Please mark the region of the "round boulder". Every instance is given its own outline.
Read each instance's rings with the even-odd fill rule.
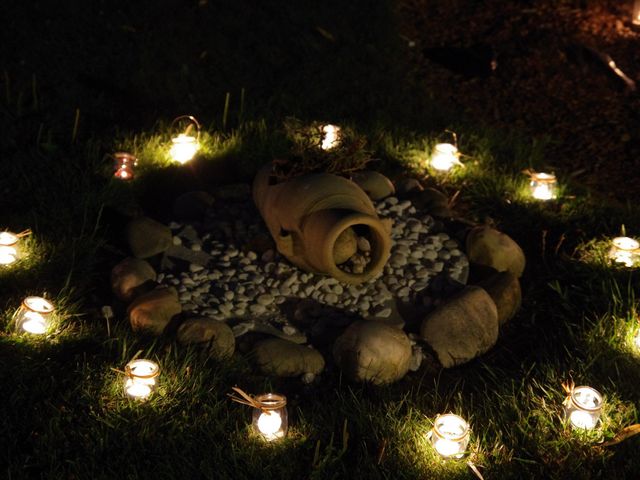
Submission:
[[[325,362],[323,357],[317,350],[285,340],[278,338],[271,338],[259,342],[254,348],[253,352],[256,365],[263,374],[281,377],[295,377],[310,373],[316,375],[320,373],[324,368]]]
[[[167,288],[159,288],[139,296],[132,302],[127,311],[132,329],[136,332],[145,332],[157,336],[161,335],[174,316],[180,313],[182,309],[178,300],[177,291],[172,287]]]
[[[392,182],[387,177],[376,171],[362,171],[353,174],[351,179],[374,201],[380,200],[394,194],[395,192],[395,188]]]
[[[167,250],[172,244],[172,236],[171,231],[167,226],[148,217],[138,217],[129,222],[126,228],[126,238],[133,255],[137,258],[145,259],[154,256]]]
[[[508,271],[520,278],[524,270],[526,261],[524,253],[518,244],[507,235],[497,230],[487,226],[479,226],[472,229],[467,236],[466,245],[467,254],[471,262],[495,268],[498,272]]]
[[[336,362],[344,373],[353,380],[363,382],[370,382],[377,385],[389,384],[402,378],[407,372],[411,364],[412,350],[411,342],[405,333],[401,330],[376,321],[368,321],[364,320],[356,322],[349,326],[341,336],[337,338],[334,344],[333,353]]]
[[[112,269],[111,276],[111,287],[113,292],[118,299],[128,302],[134,299],[136,295],[142,293],[140,291],[147,282],[155,282],[157,276],[155,271],[148,262],[140,259],[130,257],[123,260]]]
[[[522,297],[520,283],[517,277],[510,272],[500,272],[486,279],[479,284],[490,295],[497,307],[499,325],[503,325],[512,318],[517,312],[521,304]]]
[[[177,339],[181,344],[190,345],[198,345],[206,349],[210,357],[218,359],[222,359],[230,357],[234,353],[235,347],[235,338],[232,330],[225,322],[219,322],[209,318],[199,317],[186,319],[180,326],[177,332]]]
[[[485,290],[476,286],[468,286],[461,292],[450,299],[424,318],[420,331],[420,335],[431,347],[435,352],[441,364],[447,369],[467,362],[490,349],[496,343],[498,336],[498,314],[496,305]]]

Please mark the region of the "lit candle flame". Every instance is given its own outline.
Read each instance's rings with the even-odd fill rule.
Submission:
[[[275,439],[279,437],[278,432],[280,431],[282,424],[282,419],[279,413],[274,411],[265,411],[260,414],[257,423],[257,427],[260,432],[267,440],[271,440]]]

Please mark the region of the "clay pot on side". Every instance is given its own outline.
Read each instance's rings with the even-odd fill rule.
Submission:
[[[364,282],[381,272],[389,256],[391,221],[379,218],[371,201],[364,191],[354,183],[340,176],[325,173],[304,175],[278,184],[270,165],[259,171],[253,183],[253,198],[276,243],[279,252],[303,270],[329,275],[342,282],[356,284]],[[350,255],[349,238],[345,244],[344,239],[354,235],[368,239],[371,248],[369,261],[361,273],[346,272],[336,261],[341,263]]]

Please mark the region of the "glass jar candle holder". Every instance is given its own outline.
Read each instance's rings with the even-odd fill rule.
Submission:
[[[640,328],[638,328],[633,339],[633,345],[636,351],[640,352]]]
[[[135,173],[134,168],[137,164],[137,158],[133,155],[129,153],[123,152],[118,152],[113,155],[115,162],[115,168],[114,177],[125,181],[129,181],[133,179]]]
[[[590,430],[596,427],[600,417],[603,405],[603,397],[598,391],[588,386],[580,386],[574,388],[565,402],[565,417],[570,423],[573,428]]]
[[[146,359],[137,359],[128,363],[125,367],[125,376],[124,389],[127,396],[133,399],[143,401],[149,398],[149,397],[157,387],[158,382],[157,379],[160,373],[160,367],[156,362]]]
[[[193,159],[193,158],[200,148],[199,139],[201,127],[198,121],[193,116],[185,115],[176,118],[172,123],[171,129],[173,130],[180,124],[186,124],[185,130],[172,138],[172,145],[169,152],[172,159],[178,163],[183,164]],[[195,128],[195,136],[191,134]]]
[[[633,267],[640,259],[640,242],[630,237],[617,237],[612,240],[612,244],[609,253],[609,258],[614,262],[623,264],[627,267]]]
[[[451,170],[455,166],[462,165],[459,159],[460,155],[457,147],[450,143],[437,143],[435,146],[431,156],[430,163],[431,167],[439,171],[446,172]]]
[[[51,318],[55,309],[52,303],[44,298],[36,296],[29,296],[24,299],[21,306],[16,315],[16,330],[38,335],[45,334],[49,327]]]
[[[635,26],[640,26],[640,0],[635,0],[632,12],[632,24]]]
[[[321,148],[324,150],[329,150],[334,148],[338,146],[340,138],[340,127],[331,124],[327,124],[322,127],[322,137]]]
[[[439,455],[446,459],[451,458],[463,458],[470,439],[470,428],[468,423],[460,416],[453,414],[444,414],[438,415],[434,422],[430,440],[432,445]]]
[[[529,186],[532,197],[538,200],[549,200],[557,198],[557,180],[555,174],[543,173],[544,172],[536,173],[534,172],[530,174],[531,177]]]
[[[265,440],[270,442],[285,437],[288,429],[288,416],[286,406],[286,397],[282,395],[273,393],[267,393],[255,397],[255,404],[252,415],[252,425],[255,432],[262,436]]]
[[[0,234],[0,267],[4,265],[10,265],[16,262],[20,257],[19,238],[16,234],[6,231],[2,231]]]

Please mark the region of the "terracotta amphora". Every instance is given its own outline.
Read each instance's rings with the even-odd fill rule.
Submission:
[[[365,282],[380,273],[389,257],[391,220],[379,218],[369,197],[360,187],[348,179],[328,173],[310,174],[279,182],[272,173],[271,165],[259,170],[253,184],[253,198],[277,246],[278,251],[294,264],[306,271],[329,275],[342,282],[353,284]],[[356,269],[348,267],[351,255],[360,254],[355,245],[365,244],[368,248],[366,264]]]

